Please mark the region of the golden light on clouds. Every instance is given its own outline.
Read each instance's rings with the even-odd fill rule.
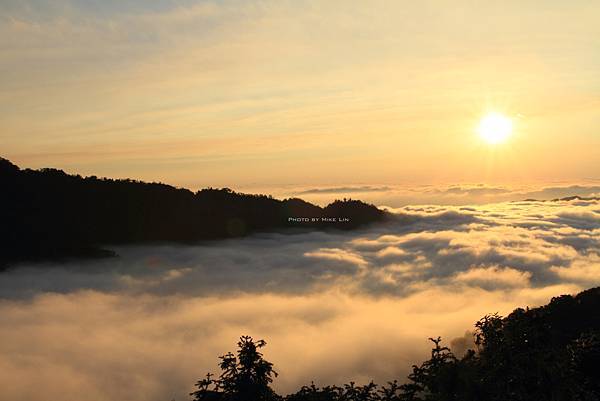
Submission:
[[[486,313],[507,314],[516,307],[542,305],[558,294],[575,293],[600,283],[600,257],[595,251],[600,245],[600,201],[575,199],[568,201],[524,201],[464,207],[420,205],[391,209],[398,216],[386,224],[359,231],[335,232],[307,232],[291,235],[267,234],[202,245],[153,245],[116,248],[121,257],[59,264],[26,264],[0,276],[0,387],[6,400],[150,401],[187,400],[192,384],[207,372],[217,370],[218,357],[234,345],[240,333],[267,340],[266,355],[280,374],[273,387],[284,394],[314,380],[318,385],[403,379],[411,370],[411,365],[430,356],[428,337],[440,335],[453,348],[453,339],[470,339],[464,332]],[[450,187],[447,192],[455,197],[468,192],[502,194],[500,187]]]
[[[499,144],[506,141],[512,133],[513,129],[513,123],[510,118],[498,112],[489,112],[481,119],[477,128],[477,132],[483,140],[492,145]]]

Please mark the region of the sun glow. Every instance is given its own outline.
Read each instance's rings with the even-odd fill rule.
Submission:
[[[498,144],[504,142],[511,134],[513,126],[511,119],[500,113],[494,112],[490,112],[481,119],[477,131],[481,138],[490,144]]]

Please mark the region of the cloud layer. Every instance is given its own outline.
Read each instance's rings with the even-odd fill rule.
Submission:
[[[459,205],[484,204],[511,201],[534,200],[553,200],[572,196],[589,197],[600,197],[600,187],[597,180],[589,180],[583,183],[570,183],[539,185],[520,185],[499,186],[479,184],[454,184],[443,187],[430,185],[418,186],[382,185],[377,186],[369,185],[354,185],[313,187],[309,188],[248,188],[248,192],[258,192],[276,193],[280,197],[291,197],[300,195],[303,199],[320,204],[326,204],[337,198],[348,197],[353,198],[358,196],[362,200],[375,204],[396,207],[418,204]]]
[[[281,374],[275,386],[284,393],[313,380],[320,384],[402,378],[412,364],[427,356],[427,337],[441,335],[461,354],[469,346],[472,323],[486,313],[506,313],[518,306],[541,304],[562,293],[571,293],[600,284],[600,201],[506,202],[482,206],[415,206],[394,209],[394,221],[355,232],[307,232],[290,235],[264,234],[242,239],[186,246],[164,245],[118,248],[119,259],[42,266],[23,266],[0,275],[0,354],[0,384],[8,398],[16,400],[62,399],[67,400],[184,400],[195,379],[216,368],[217,356],[233,348],[237,335],[248,334],[268,340],[266,354]]]

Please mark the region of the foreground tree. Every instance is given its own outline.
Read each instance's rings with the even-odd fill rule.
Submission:
[[[272,401],[282,399],[271,389],[270,385],[277,374],[274,370],[272,363],[265,360],[259,349],[267,345],[264,340],[253,341],[252,337],[243,335],[238,343],[238,350],[236,355],[230,352],[220,357],[220,367],[222,371],[218,379],[212,379],[212,375],[208,374],[205,379],[201,380],[196,383],[197,390],[191,393],[194,401]]]
[[[292,401],[600,401],[600,288],[586,290],[574,297],[569,295],[554,298],[548,305],[532,309],[517,309],[504,318],[495,314],[485,316],[475,324],[475,350],[470,350],[461,358],[457,358],[449,348],[442,346],[440,337],[430,339],[433,343],[431,357],[420,365],[414,365],[404,385],[395,381],[381,387],[371,382],[362,386],[352,383],[341,386],[316,387],[313,383],[285,397],[279,396],[270,388],[275,372],[271,363],[265,361],[259,351],[265,344],[263,340],[254,342],[251,337],[241,337],[237,356],[230,353],[221,357],[222,374],[215,380],[210,375],[196,384],[198,390],[192,393],[195,401],[261,401],[265,400]]]

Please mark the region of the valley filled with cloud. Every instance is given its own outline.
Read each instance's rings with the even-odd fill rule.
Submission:
[[[458,354],[468,347],[473,323],[487,313],[507,314],[515,308],[540,305],[561,294],[574,293],[600,284],[600,200],[576,198],[557,201],[525,201],[463,206],[407,206],[388,210],[394,213],[391,221],[355,231],[264,233],[245,238],[188,245],[158,244],[153,246],[115,247],[119,257],[94,261],[21,265],[0,274],[0,370],[0,385],[7,399],[22,400],[184,400],[198,378],[217,370],[217,356],[232,350],[239,335],[246,334],[267,340],[266,357],[280,374],[274,388],[285,393],[313,380],[319,385],[403,379],[412,365],[426,358],[429,351],[428,337],[441,335]]]

